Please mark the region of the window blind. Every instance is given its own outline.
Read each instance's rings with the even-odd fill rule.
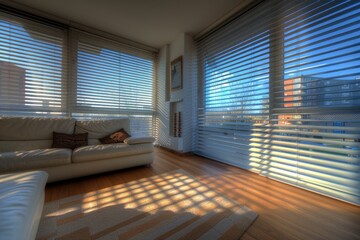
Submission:
[[[1,12],[0,13],[0,108],[1,114],[8,115],[36,115],[57,116],[66,115],[66,82],[67,76],[66,33],[64,29],[54,27],[30,21]]]
[[[134,49],[89,35],[83,33],[79,33],[77,42],[76,55],[77,60],[73,64],[77,66],[76,78],[78,80],[72,86],[73,101],[72,111],[74,116],[83,118],[90,117],[112,118],[117,117],[130,117],[132,120],[132,132],[142,135],[152,135],[154,120],[153,86],[154,78],[154,63],[153,54]]]
[[[131,135],[155,135],[155,116],[153,86],[156,78],[154,68],[156,55],[151,48],[138,48],[139,44],[129,42],[123,43],[83,31],[11,8],[1,5],[0,14],[0,116],[63,116],[86,119],[97,118],[130,118]]]
[[[263,175],[313,191],[360,205],[360,41],[360,3],[356,1],[278,1],[266,0],[215,32],[198,41],[199,59],[199,75],[201,90],[199,100],[199,110],[196,152],[201,155],[245,168]]]

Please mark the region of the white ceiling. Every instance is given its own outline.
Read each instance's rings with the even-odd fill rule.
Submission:
[[[187,33],[192,35],[198,33],[238,6],[244,3],[245,0],[13,0],[13,2],[20,3],[65,19],[74,22],[85,25],[141,43],[154,47],[159,48],[169,43],[178,37],[182,33]]]

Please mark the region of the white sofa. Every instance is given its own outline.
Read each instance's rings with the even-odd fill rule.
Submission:
[[[48,182],[57,181],[77,177],[136,166],[151,164],[153,161],[153,144],[154,138],[150,137],[131,137],[125,140],[125,143],[109,144],[100,144],[99,139],[123,128],[130,134],[129,119],[95,120],[78,121],[68,118],[28,118],[4,117],[0,119],[0,174],[4,173],[34,170],[43,170],[49,174]],[[51,148],[53,139],[53,132],[58,132],[70,134],[88,132],[88,146],[80,147],[73,150],[62,148]]]
[[[47,178],[47,173],[39,171],[30,172],[0,175],[0,240],[31,240],[35,239],[41,216],[44,203],[45,192],[44,191]]]

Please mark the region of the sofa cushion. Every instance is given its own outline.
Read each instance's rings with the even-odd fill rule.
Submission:
[[[52,132],[61,132],[69,134],[73,133],[75,125],[75,119],[63,118],[55,119],[57,118],[33,118],[29,117],[25,118],[13,117],[0,117],[0,141],[7,141],[12,140],[16,141],[39,140],[52,140]]]
[[[125,156],[134,155],[153,152],[153,143],[133,145],[129,145],[122,143],[116,143],[118,144],[99,145],[95,145],[78,148],[73,151],[72,162],[76,163],[83,162],[101,160],[115,158]]]
[[[71,155],[72,151],[69,149],[39,149],[37,150],[24,151],[6,152],[0,153],[0,172],[20,171],[22,170],[44,168],[57,166],[71,163]]]
[[[53,132],[53,141],[52,148],[65,148],[74,149],[80,147],[89,145],[88,144],[88,133],[74,134],[69,134]]]
[[[124,143],[125,143],[129,145],[138,144],[148,143],[152,143],[156,140],[155,139],[154,137],[130,137],[126,139],[125,138]]]
[[[40,219],[42,208],[44,201],[44,190],[47,179],[47,173],[40,171],[31,172],[12,174],[8,174],[0,175],[0,224],[0,239],[34,239],[37,231],[38,223]]]
[[[21,150],[43,149],[50,148],[52,143],[52,135],[53,131],[57,132],[61,132],[69,134],[73,133],[75,125],[75,119],[63,118],[59,119],[53,118],[31,118],[9,117],[0,117],[0,152],[7,152]]]
[[[52,144],[52,140],[34,140],[32,141],[0,141],[0,153],[3,152],[11,152],[20,150],[21,151],[25,151],[37,149],[44,149],[51,148]]]
[[[88,132],[89,144],[90,145],[96,144],[100,144],[99,139],[104,137],[117,131],[122,128],[127,132],[130,133],[130,124],[129,119],[125,118],[121,119],[99,120],[90,120],[76,121],[75,128],[75,134]]]

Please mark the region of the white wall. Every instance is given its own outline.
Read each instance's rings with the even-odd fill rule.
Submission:
[[[186,34],[182,34],[169,44],[161,48],[159,53],[158,66],[157,100],[157,110],[158,114],[157,119],[157,131],[158,145],[180,152],[188,152],[192,151],[193,136],[195,124],[194,120],[196,111],[196,85],[195,46],[192,37]],[[165,91],[169,91],[170,73],[170,62],[180,56],[183,56],[183,87],[181,90],[171,91],[168,99]],[[170,133],[171,129],[170,128],[170,102],[177,102],[177,111],[182,111],[182,118],[183,122],[182,127],[182,137],[172,137]]]

